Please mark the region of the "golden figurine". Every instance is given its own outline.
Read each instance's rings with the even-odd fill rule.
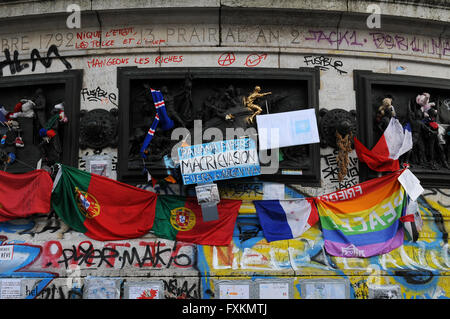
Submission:
[[[253,123],[253,120],[255,116],[260,114],[262,112],[262,108],[258,105],[254,104],[255,100],[266,95],[272,94],[272,92],[262,93],[260,93],[261,89],[259,86],[255,86],[254,90],[248,97],[244,97],[243,100],[244,106],[248,108],[249,110],[253,111],[253,114],[247,118],[247,122],[249,123]]]

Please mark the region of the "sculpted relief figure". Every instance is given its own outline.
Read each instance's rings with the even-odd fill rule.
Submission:
[[[255,104],[255,101],[260,98],[265,96],[268,95],[272,94],[272,92],[262,93],[260,93],[261,89],[259,86],[255,86],[254,90],[248,97],[244,97],[244,106],[248,108],[249,110],[253,111],[253,114],[247,120],[250,124],[253,123],[254,117],[262,112],[262,108],[259,105]]]

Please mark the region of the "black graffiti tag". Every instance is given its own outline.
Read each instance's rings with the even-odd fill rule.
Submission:
[[[37,62],[39,62],[46,68],[51,68],[53,56],[60,60],[67,69],[71,69],[72,65],[63,57],[60,54],[56,45],[51,45],[48,49],[46,56],[41,56],[40,52],[36,49],[32,50],[30,55],[31,65],[31,69],[33,73],[36,70]],[[0,77],[3,76],[3,69],[9,66],[10,71],[11,75],[22,72],[24,70],[30,67],[29,63],[23,63],[19,58],[19,51],[15,50],[12,57],[10,52],[8,49],[4,49],[4,55],[5,59],[0,62]]]
[[[173,247],[166,247],[166,243],[156,242],[141,242],[140,245],[143,246],[144,253],[140,252],[133,246],[130,251],[126,249],[122,254],[114,248],[105,246],[100,249],[94,249],[93,244],[88,241],[81,243],[77,247],[74,245],[70,248],[63,249],[58,263],[63,264],[67,268],[72,264],[100,267],[105,264],[108,267],[114,267],[114,261],[121,261],[121,269],[127,265],[131,265],[139,267],[168,268],[173,266],[180,268],[185,268],[192,267],[195,261],[188,255],[179,252],[180,248],[186,245],[175,242]],[[83,247],[83,244],[87,244],[87,247]]]
[[[322,70],[328,70],[330,67],[335,69],[339,74],[345,74],[348,72],[341,69],[343,65],[342,61],[330,58],[331,57],[326,57],[322,55],[323,56],[306,56],[304,57],[304,61],[308,67],[310,65],[317,66]]]
[[[114,93],[109,93],[98,86],[96,89],[90,89],[84,88],[81,90],[81,94],[83,98],[83,102],[87,100],[91,102],[101,102],[110,101],[113,105],[118,106],[117,103],[117,95]]]

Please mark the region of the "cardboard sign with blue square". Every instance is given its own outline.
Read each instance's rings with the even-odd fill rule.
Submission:
[[[273,149],[298,145],[319,143],[320,141],[315,111],[316,110],[311,108],[302,110],[261,115],[256,116],[258,130],[259,148],[261,150]]]

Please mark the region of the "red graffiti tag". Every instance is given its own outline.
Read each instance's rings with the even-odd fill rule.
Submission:
[[[259,53],[255,53],[253,54],[249,54],[246,59],[246,61],[244,64],[245,66],[250,67],[254,67],[258,65],[264,60],[267,58],[267,53],[257,54]]]
[[[229,66],[233,64],[235,62],[236,58],[234,53],[230,52],[226,52],[221,55],[218,60],[218,64],[221,66]]]

